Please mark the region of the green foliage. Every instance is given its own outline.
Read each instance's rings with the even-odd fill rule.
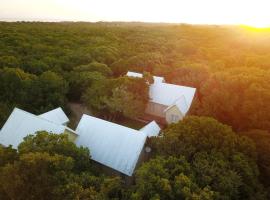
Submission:
[[[46,70],[50,70],[50,66],[48,65],[44,62],[40,60],[32,59],[34,60],[29,59],[31,60],[27,60],[25,64],[26,66],[21,67],[26,71],[26,72],[38,75],[43,74],[41,73],[48,71]]]
[[[37,113],[44,112],[56,107],[65,105],[66,98],[65,95],[67,92],[67,84],[65,80],[60,76],[53,72],[48,71],[43,73],[39,76],[27,73],[18,68],[5,68],[0,71],[0,77],[1,81],[0,88],[1,92],[0,101],[6,104],[6,106],[3,105],[2,109],[6,109],[7,105],[16,105],[21,107],[31,112]]]
[[[2,126],[6,121],[8,117],[11,112],[12,107],[11,109],[10,105],[9,107],[7,103],[0,102],[0,127],[2,127]]]
[[[75,71],[67,74],[67,79],[69,83],[69,87],[68,98],[71,100],[77,100],[77,101],[81,99],[82,95],[86,92],[87,88],[91,87],[95,82],[105,79],[105,78],[101,73],[97,72],[75,72]]]
[[[5,68],[1,70],[0,71],[0,78],[1,82],[0,87],[1,92],[0,101],[10,103],[15,102],[19,104],[23,104],[24,101],[26,101],[27,94],[29,90],[29,86],[33,84],[33,80],[37,78],[35,75],[33,75],[26,73],[22,70],[18,68]]]
[[[244,132],[240,134],[248,137],[253,140],[256,145],[256,149],[258,156],[258,161],[257,161],[261,174],[261,178],[265,184],[269,187],[270,185],[270,156],[268,152],[269,152],[270,146],[270,136],[269,132],[261,130],[252,130],[245,132]]]
[[[0,145],[0,159],[1,157],[0,163],[0,167],[2,167],[9,163],[12,163],[18,159],[18,156],[17,151],[10,146],[8,147],[4,147]]]
[[[260,171],[260,178],[265,185],[269,187],[269,145],[268,138],[270,127],[270,89],[269,56],[270,48],[269,31],[261,32],[251,32],[240,27],[151,24],[131,23],[8,23],[0,22],[0,127],[7,118],[13,107],[17,106],[37,114],[59,106],[65,106],[66,98],[73,101],[83,100],[91,110],[100,116],[112,119],[122,116],[136,118],[142,114],[148,99],[148,88],[146,82],[152,83],[151,74],[165,76],[166,82],[197,87],[196,98],[189,112],[195,115],[213,117],[225,124],[232,126],[233,130],[243,132],[255,142],[256,146],[244,137],[239,137],[228,127],[208,118],[190,118],[165,130],[165,136],[152,142],[153,151],[160,157],[147,163],[138,171],[136,184],[134,192],[132,187],[128,189],[134,199],[150,198],[155,199],[173,198],[186,199],[263,199],[264,192],[261,192],[256,162]],[[64,139],[60,139],[63,143],[57,144],[56,139],[41,134],[36,139],[29,137],[22,146],[24,153],[18,153],[10,148],[0,150],[1,178],[9,178],[5,190],[0,186],[0,199],[45,199],[38,194],[41,186],[55,193],[48,193],[48,199],[121,199],[130,197],[123,193],[119,179],[94,176],[92,170],[80,173],[80,169],[86,169],[89,163],[84,150],[76,150],[74,146],[65,145]],[[183,165],[182,158],[189,166],[191,171],[178,174],[170,178],[167,164],[171,159],[176,160],[173,165],[177,168]],[[146,72],[144,79],[115,78],[130,71]],[[55,186],[50,188],[37,177],[30,177],[32,170],[45,172],[40,176]],[[34,190],[29,193],[29,184],[23,180],[34,181]],[[53,179],[66,170],[68,174],[61,175],[59,180]],[[158,175],[150,175],[157,168],[161,171]],[[48,170],[52,165],[57,168],[55,172]],[[45,143],[46,138],[56,146]],[[39,148],[33,144],[36,142],[42,144]],[[145,188],[150,188],[151,196]],[[39,167],[34,163],[43,163]],[[167,170],[167,174],[162,172]]]
[[[94,171],[92,166],[93,164],[90,160],[89,149],[76,147],[76,145],[68,141],[67,135],[56,135],[45,132],[40,132],[33,136],[27,136],[19,146],[18,152],[10,147],[0,147],[0,195],[1,199],[13,199],[17,200],[30,199],[53,199],[57,200],[64,199],[89,199],[93,200],[102,199],[120,199],[123,192],[122,182],[120,178],[107,177]]]
[[[165,137],[161,140],[157,139],[154,144],[159,146],[158,147],[154,147],[158,153],[166,155],[183,155],[188,158],[192,158],[196,153],[201,151],[205,152],[210,153],[214,151],[221,151],[223,155],[229,157],[236,152],[241,152],[253,159],[256,159],[255,147],[253,143],[245,137],[239,137],[233,132],[229,126],[223,124],[212,118],[191,116],[184,119],[179,123],[170,125],[164,132]]]
[[[67,177],[63,175],[70,173],[73,166],[73,159],[59,155],[50,155],[47,153],[27,153],[29,154],[22,155],[18,161],[11,165],[7,165],[2,168],[1,171],[0,179],[3,189],[7,194],[10,199],[53,199],[51,198],[60,199],[55,191],[63,184],[67,184],[68,182]]]
[[[13,56],[1,56],[0,59],[0,69],[6,67],[19,67],[20,62],[19,62],[17,58]]]
[[[112,120],[120,116],[124,116],[130,118],[135,118],[142,115],[144,113],[148,99],[148,91],[149,89],[145,79],[137,79],[125,77],[121,77],[117,79],[105,79],[101,81],[96,82],[92,87],[89,87],[83,97],[85,103],[90,109],[95,111],[96,113]]]
[[[164,132],[164,137],[156,138],[151,141],[151,145],[154,151],[155,155],[162,156],[166,161],[168,156],[173,156],[177,158],[185,157],[190,165],[191,174],[194,179],[192,179],[201,189],[208,188],[215,193],[214,199],[252,199],[256,197],[256,199],[265,199],[262,187],[258,178],[259,174],[258,168],[256,162],[257,157],[254,144],[247,138],[236,135],[228,126],[224,125],[213,119],[205,117],[188,117],[176,124],[170,125]],[[148,173],[152,173],[150,169]],[[145,184],[148,184],[147,180]],[[172,176],[175,177],[174,173]]]
[[[254,128],[269,130],[270,128],[270,107],[269,103],[270,97],[270,86],[269,88],[270,73],[259,69],[233,69],[235,70],[230,70],[213,74],[210,79],[206,82],[201,91],[202,95],[201,108],[198,114],[206,115],[214,117],[224,123],[231,125],[234,129],[243,131]]]
[[[63,107],[64,107],[66,102],[66,98],[65,96],[68,90],[68,85],[67,83],[62,77],[55,73],[50,71],[49,71],[42,73],[34,83],[34,85],[29,89],[33,92],[32,95],[32,99],[29,99],[29,105],[30,105],[34,108],[36,108],[35,112],[45,112],[58,106]]]
[[[63,134],[61,135],[57,135],[49,134],[46,132],[39,132],[35,135],[30,135],[23,139],[25,141],[18,146],[18,150],[19,154],[23,154],[39,152],[45,152],[51,154],[58,154],[70,157],[74,160],[75,164],[74,170],[81,172],[86,171],[91,168],[90,153],[88,149],[80,147],[78,147],[72,142],[68,141],[68,136]]]
[[[93,62],[87,65],[84,65],[78,66],[74,68],[74,71],[81,72],[98,72],[102,74],[103,76],[107,76],[107,77],[112,75],[112,72],[110,68],[105,64],[96,62]]]
[[[214,199],[214,192],[207,188],[200,188],[194,181],[194,176],[190,165],[183,156],[178,158],[174,157],[157,157],[144,164],[136,173],[136,182],[135,191],[132,195],[132,199],[183,199],[203,199],[207,200]]]
[[[40,75],[48,70],[64,76],[70,87],[68,98],[73,101],[79,101],[81,96],[86,90],[85,85],[92,86],[92,79],[87,72],[99,72],[105,76],[113,74],[116,78],[130,70],[141,72],[147,71],[152,74],[164,76],[168,82],[197,87],[197,97],[192,107],[191,114],[213,117],[224,123],[230,125],[236,130],[261,129],[270,130],[270,120],[268,103],[269,99],[269,69],[270,65],[269,58],[270,47],[269,30],[258,32],[253,32],[242,27],[218,26],[175,25],[159,24],[112,23],[0,23],[0,70],[6,67],[22,69],[28,73]],[[31,111],[41,112],[46,105],[39,105]],[[23,102],[21,107],[25,109],[30,102]],[[16,89],[23,91],[15,84]],[[74,70],[81,73],[74,74]]]

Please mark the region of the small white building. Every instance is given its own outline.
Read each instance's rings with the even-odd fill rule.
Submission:
[[[31,134],[34,134],[39,131],[45,131],[57,134],[61,134],[64,133],[68,134],[70,140],[73,141],[75,140],[77,136],[76,132],[69,128],[63,125],[57,120],[56,121],[48,120],[25,111],[17,108],[14,108],[13,112],[11,114],[6,122],[2,128],[0,132],[0,144],[7,146],[11,145],[14,147],[12,148],[17,148],[19,144],[23,141],[24,137],[25,137]]]
[[[76,130],[79,135],[75,143],[79,146],[87,147],[90,149],[91,157],[95,161],[115,170],[131,177],[144,147],[147,136],[158,135],[160,129],[153,123],[147,129],[139,131],[107,121],[97,118],[90,116],[84,114],[81,119]],[[155,127],[152,130],[151,127]]]
[[[69,119],[68,118],[62,109],[62,108],[58,107],[60,108],[57,108],[53,110],[47,112],[40,115],[38,116],[49,121],[63,125],[65,125],[65,126],[69,123]]]
[[[157,117],[164,120],[168,123],[173,123],[177,122],[182,119],[188,112],[191,106],[196,90],[196,88],[189,87],[171,84],[165,83],[165,79],[162,77],[158,77],[154,76],[154,83],[149,86],[149,96],[150,100],[148,104],[145,112],[151,116]],[[128,72],[126,76],[135,77],[142,77],[143,75],[139,73],[132,72]]]
[[[131,71],[127,72],[127,76],[137,78],[143,78],[143,74],[135,72],[129,72]],[[154,83],[158,83],[165,82],[165,78],[164,77],[154,76],[153,75]]]

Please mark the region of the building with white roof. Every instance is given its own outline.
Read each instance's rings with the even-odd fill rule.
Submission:
[[[168,123],[174,123],[182,119],[188,112],[191,106],[196,90],[196,88],[189,87],[171,84],[165,83],[164,78],[162,77],[156,77],[154,83],[150,85],[149,92],[149,96],[150,100],[147,106],[146,110],[146,114],[148,114],[151,116],[157,117],[164,121]],[[133,72],[128,72],[126,76],[142,77],[142,74]]]
[[[157,126],[151,133],[151,128],[153,124],[146,130],[142,130],[140,131],[123,126],[107,121],[97,118],[90,116],[84,114],[81,119],[76,130],[79,135],[75,143],[79,146],[87,147],[90,149],[91,157],[93,160],[117,171],[129,176],[132,176],[144,146],[147,136],[157,135]]]
[[[139,78],[143,78],[143,74],[135,72],[132,72],[128,71],[126,75],[130,77]],[[154,76],[153,75],[154,83],[163,82],[165,82],[165,78],[164,77]]]
[[[161,129],[158,124],[154,121],[151,122],[139,130],[145,133],[148,137],[154,137],[158,136],[161,130]]]
[[[39,131],[46,131],[51,133],[60,134],[64,133],[68,134],[68,135],[71,140],[75,140],[76,136],[77,136],[76,132],[66,126],[59,124],[57,120],[56,123],[40,117],[30,113],[17,108],[15,108],[2,128],[0,132],[0,144],[7,146],[12,145],[14,149],[15,148],[19,147],[18,146],[23,140],[27,135],[34,134]]]
[[[39,131],[45,131],[50,133],[59,134],[66,133],[71,141],[75,142],[76,145],[86,147],[90,149],[91,157],[95,161],[115,170],[129,176],[132,176],[145,144],[147,137],[157,136],[160,132],[160,128],[154,121],[148,124],[140,130],[133,129],[87,115],[83,115],[75,131],[61,124],[67,121],[65,118],[55,118],[52,113],[59,112],[63,115],[62,110],[57,109],[38,116],[17,108],[15,108],[0,131],[0,144],[6,146],[12,145],[14,149],[19,147],[18,146],[27,135],[34,134]]]
[[[57,108],[53,110],[47,112],[40,115],[38,116],[49,121],[59,124],[63,125],[67,125],[69,121],[68,117],[66,115],[62,109],[62,108],[58,107],[60,108]]]

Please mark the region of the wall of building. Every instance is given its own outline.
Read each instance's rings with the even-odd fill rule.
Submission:
[[[173,123],[179,122],[178,121],[183,119],[184,116],[183,115],[177,107],[178,106],[173,106],[165,112],[165,117],[168,124]]]
[[[66,129],[64,133],[68,135],[68,137],[69,141],[74,142],[75,142],[75,141],[77,137],[78,136],[74,133]]]
[[[167,106],[151,102],[148,103],[145,113],[146,112],[148,114],[155,116],[162,117],[160,118],[165,118],[165,114],[164,111],[167,107]]]

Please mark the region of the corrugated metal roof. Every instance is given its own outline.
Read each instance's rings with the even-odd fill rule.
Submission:
[[[128,71],[127,74],[127,76],[132,77],[142,78],[144,76],[140,73],[139,73]]]
[[[35,115],[22,110],[17,108],[15,108],[11,114],[1,130],[0,135],[0,143],[6,146],[11,145],[15,148],[17,148],[19,144],[24,140],[22,139],[28,135],[36,133],[38,131],[45,131],[57,134],[65,133],[63,132],[68,128],[62,125],[57,124],[39,117]]]
[[[184,116],[188,111],[190,107],[194,97],[196,90],[196,88],[189,87],[171,84],[165,83],[165,79],[162,77],[153,76],[154,80],[154,83],[150,85],[149,95],[152,102],[168,106],[168,109],[175,105],[176,105],[181,112],[182,112]],[[134,77],[142,77],[144,76],[140,73],[132,72],[128,71],[127,76]]]
[[[152,102],[168,106],[176,105],[180,110],[183,114],[186,114],[190,107],[193,100],[195,94],[196,88],[189,87],[171,84],[165,83],[155,83],[150,85],[149,95]]]
[[[58,107],[60,108],[57,108],[53,110],[47,112],[40,115],[38,116],[42,118],[58,124],[62,124],[63,125],[69,122],[69,119],[68,118],[62,109],[62,108]]]
[[[148,124],[142,128],[141,127],[140,131],[145,132],[148,137],[151,137],[158,136],[159,133],[161,129],[160,128],[158,124],[154,121],[152,121],[152,122]]]
[[[143,74],[135,72],[128,71],[126,75],[130,77],[134,77],[141,78],[143,77]],[[155,83],[165,82],[165,78],[164,77],[154,76],[153,77]]]
[[[141,152],[144,146],[147,137],[145,133],[110,122],[104,120],[89,116],[84,114],[81,119],[76,130],[79,136],[76,141],[76,145],[87,147],[90,149],[91,158],[96,161],[111,168],[129,176],[132,175],[135,168]]]

